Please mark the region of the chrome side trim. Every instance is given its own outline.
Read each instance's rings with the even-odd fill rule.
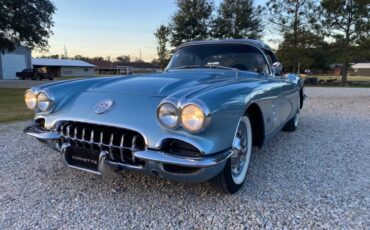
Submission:
[[[219,164],[228,159],[232,154],[232,152],[228,150],[222,153],[209,157],[195,158],[183,157],[165,153],[164,152],[149,150],[144,151],[137,151],[133,153],[136,158],[146,161],[150,161],[162,163],[188,167],[199,167],[201,168],[214,166]]]

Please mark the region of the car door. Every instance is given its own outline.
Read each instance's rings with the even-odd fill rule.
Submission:
[[[294,94],[295,88],[293,84],[286,77],[282,75],[275,75],[269,74],[270,81],[274,83],[274,86],[271,91],[271,116],[272,124],[270,128],[272,133],[276,129],[281,128],[287,121],[290,117],[294,108],[294,106],[292,102],[292,98]],[[267,59],[270,66],[277,61],[276,56],[269,50],[265,50],[265,54]]]

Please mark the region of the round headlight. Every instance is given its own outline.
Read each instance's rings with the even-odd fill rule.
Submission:
[[[51,105],[51,101],[47,95],[44,93],[42,92],[38,94],[37,101],[37,105],[40,110],[44,112],[48,110],[49,109]]]
[[[30,90],[29,90],[25,92],[25,103],[28,109],[29,108],[31,110],[35,109],[35,108],[37,104],[37,99],[35,93]]]
[[[181,116],[181,120],[183,127],[189,131],[193,132],[197,132],[203,129],[204,128],[205,120],[205,114],[201,108],[194,104],[190,104],[185,106],[182,110]]]
[[[162,126],[169,128],[173,128],[177,126],[178,122],[178,113],[177,109],[173,104],[169,103],[164,103],[158,108],[157,113],[157,115],[158,119]]]

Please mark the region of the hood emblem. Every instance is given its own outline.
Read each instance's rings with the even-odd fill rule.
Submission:
[[[95,113],[100,114],[104,113],[111,109],[111,108],[113,105],[113,100],[111,99],[104,99],[100,101],[95,105],[94,110]]]

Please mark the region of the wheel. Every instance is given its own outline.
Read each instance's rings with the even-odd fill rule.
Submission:
[[[53,80],[53,77],[51,77],[47,78],[51,81]]]
[[[213,183],[222,191],[226,193],[233,194],[237,192],[241,188],[244,183],[246,178],[251,156],[252,150],[252,131],[249,116],[243,116],[240,120],[238,126],[232,145],[232,150],[233,154],[228,160],[222,172],[217,176],[213,179]]]
[[[293,118],[288,121],[283,128],[283,131],[292,132],[293,132],[297,129],[299,121],[299,111],[298,111]]]

